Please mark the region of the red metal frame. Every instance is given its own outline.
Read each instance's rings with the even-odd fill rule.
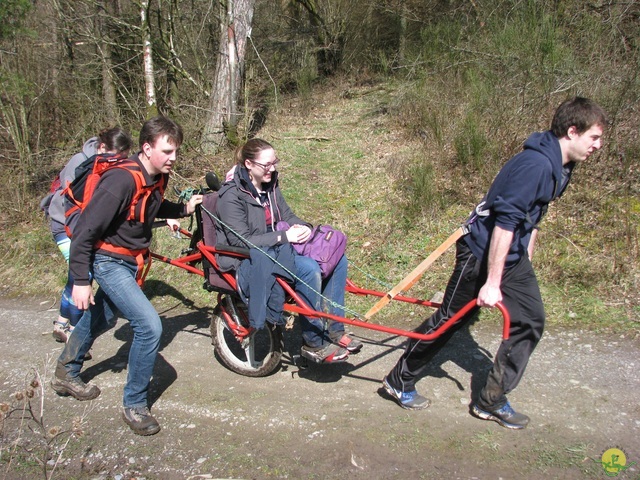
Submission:
[[[294,303],[286,302],[283,309],[290,313],[301,314],[307,317],[326,318],[358,327],[406,337],[414,339],[428,341],[437,338],[452,327],[459,320],[476,306],[476,298],[471,301],[439,327],[429,333],[423,334],[412,331],[389,327],[353,318],[348,318],[317,311],[306,304],[287,282],[282,279],[277,280]],[[205,277],[204,271],[195,265],[205,257],[217,270],[216,249],[199,242],[197,246],[198,252],[172,259],[151,251],[152,258],[183,269],[190,273]],[[380,297],[386,296],[386,292],[364,289],[356,285],[348,279],[345,291],[356,295]],[[438,308],[441,304],[402,295],[397,295],[392,300],[417,305]],[[503,317],[502,339],[509,339],[510,321],[510,315],[506,308],[501,302],[496,305]],[[217,271],[229,285],[229,290],[236,291],[236,281],[233,274]],[[179,229],[180,233],[191,238],[191,233],[183,229]],[[239,254],[224,252],[224,254],[245,258]],[[244,332],[237,332],[242,337]]]

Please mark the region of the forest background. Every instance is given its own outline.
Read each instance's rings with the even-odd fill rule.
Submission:
[[[384,279],[389,288],[407,274],[460,224],[485,192],[495,174],[532,131],[546,129],[558,103],[575,94],[590,97],[606,108],[611,120],[602,151],[579,168],[565,197],[552,207],[544,223],[535,260],[551,321],[632,332],[640,331],[639,258],[640,197],[639,192],[640,1],[632,0],[421,0],[141,0],[2,0],[0,7],[0,164],[4,180],[0,195],[1,252],[0,285],[1,296],[57,297],[67,273],[38,205],[54,177],[85,140],[106,127],[121,124],[136,137],[144,120],[160,112],[182,124],[186,135],[172,184],[184,188],[202,185],[207,170],[222,174],[232,163],[232,147],[250,136],[263,136],[274,143],[283,162],[283,188],[297,214],[314,222],[329,222],[348,232],[352,277]],[[198,282],[162,269],[151,272],[194,301],[208,301]],[[427,295],[444,287],[452,261],[443,261],[412,293]],[[333,121],[316,116],[324,108]],[[343,124],[356,110],[362,116]],[[156,241],[163,245],[173,241],[167,236]]]

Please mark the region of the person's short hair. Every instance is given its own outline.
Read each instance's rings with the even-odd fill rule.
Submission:
[[[179,148],[183,141],[183,134],[182,127],[174,121],[164,116],[158,116],[147,120],[143,125],[139,137],[139,147],[141,148],[146,143],[153,146],[158,138],[167,135],[169,143]]]
[[[103,130],[98,135],[99,142],[105,146],[106,151],[121,153],[130,150],[133,145],[133,140],[129,133],[120,127],[115,127]]]
[[[249,140],[243,145],[237,148],[235,152],[235,160],[239,166],[244,166],[245,159],[254,162],[263,150],[273,149],[272,145],[266,141],[258,138],[254,138]]]
[[[593,125],[598,125],[604,129],[608,122],[606,113],[598,104],[591,100],[583,97],[576,96],[563,102],[556,110],[551,125],[551,130],[557,138],[561,138],[566,136],[570,127],[575,126],[579,135],[589,130]]]

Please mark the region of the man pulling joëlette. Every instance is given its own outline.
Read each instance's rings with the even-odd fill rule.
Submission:
[[[477,297],[477,307],[464,316],[453,328],[433,341],[410,341],[404,353],[383,381],[383,387],[404,409],[425,409],[430,401],[416,391],[415,383],[429,362],[459,328],[471,319],[479,307],[492,307],[501,301],[512,316],[509,338],[501,343],[485,385],[477,399],[472,399],[471,412],[477,417],[498,422],[502,426],[513,429],[523,429],[530,420],[526,415],[516,412],[509,404],[506,395],[516,387],[522,377],[529,359],[543,333],[545,318],[544,308],[537,280],[531,262],[539,223],[546,212],[549,203],[560,196],[567,186],[574,166],[601,148],[601,137],[607,121],[604,111],[595,103],[585,98],[576,97],[562,103],[556,111],[549,131],[532,134],[525,143],[524,150],[507,162],[498,174],[485,197],[467,221],[467,234],[457,241],[456,262],[440,308],[415,331],[422,333],[431,332],[451,317],[473,299]]]

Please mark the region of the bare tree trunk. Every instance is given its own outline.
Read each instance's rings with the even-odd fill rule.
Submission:
[[[179,78],[184,78],[201,92],[206,98],[210,98],[210,94],[198,79],[193,76],[185,67],[181,58],[176,49],[177,41],[179,37],[176,33],[176,24],[179,17],[179,0],[172,0],[168,9],[166,33],[164,35],[163,41],[165,45],[165,59],[162,55],[156,56],[167,66],[166,75],[167,79],[166,94],[169,106],[178,105],[180,98],[180,93],[177,88]],[[199,53],[192,49],[197,62]],[[196,62],[197,71],[201,74],[202,72]],[[198,76],[202,78],[203,74]]]
[[[20,84],[22,79],[19,74],[3,80],[0,84],[0,121],[12,142],[18,157],[17,164],[19,168],[18,184],[15,190],[17,197],[13,199],[20,212],[27,203],[27,189],[32,169],[32,154],[30,146],[30,131],[28,123],[28,114],[25,96],[21,94]]]
[[[141,23],[143,47],[144,77],[145,81],[145,85],[147,118],[154,117],[157,113],[157,105],[155,93],[155,81],[153,64],[151,39],[148,15],[149,0],[141,0]]]
[[[398,64],[403,66],[405,59],[406,54],[407,34],[407,23],[408,7],[405,0],[401,0],[400,3],[399,13],[400,17],[399,45],[398,50]]]
[[[238,70],[235,33],[233,26],[233,0],[228,0],[227,23],[227,46],[229,69],[229,87],[228,110],[228,115],[226,120],[229,131],[233,137],[237,137],[237,99],[236,97],[239,85],[236,85],[236,80],[239,79]]]
[[[238,97],[244,77],[244,60],[246,52],[247,40],[251,33],[251,29],[255,0],[225,0],[221,17],[227,19],[220,27],[219,51],[212,91],[209,117],[204,129],[202,140],[203,150],[207,153],[215,153],[226,140],[233,144],[237,143],[237,124],[241,115],[237,108]]]
[[[345,39],[344,36],[345,21],[333,21],[327,22],[317,4],[316,0],[294,0],[307,11],[309,18],[309,22],[314,32],[316,47],[317,74],[322,77],[328,77],[336,73],[343,60],[344,46]]]
[[[62,55],[60,46],[63,42],[63,37],[60,33],[61,26],[59,21],[60,17],[55,5],[48,5],[45,11],[47,12],[45,28],[43,30],[43,34],[50,38],[50,53],[53,60],[51,63],[51,90],[53,98],[60,99],[60,81],[61,75],[60,66],[62,62]],[[54,125],[59,125],[61,116],[60,110],[60,106],[58,102],[52,102],[51,111],[52,116],[51,121]]]
[[[116,88],[113,79],[112,72],[111,49],[110,38],[108,37],[105,19],[106,10],[106,6],[102,0],[98,4],[98,13],[96,17],[96,29],[98,36],[97,43],[102,66],[102,93],[104,105],[105,118],[108,124],[115,125],[119,123],[119,113],[116,100]]]
[[[116,99],[116,88],[113,79],[112,73],[111,48],[109,43],[103,41],[101,44],[102,66],[102,87],[103,99],[105,107],[105,115],[107,123],[111,125],[115,125],[119,123],[119,111]]]

